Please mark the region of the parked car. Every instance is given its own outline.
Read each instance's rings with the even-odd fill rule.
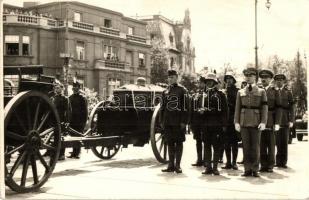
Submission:
[[[306,135],[307,137],[308,133],[308,111],[307,111],[303,114],[302,118],[299,118],[295,120],[295,126],[294,124],[297,139],[299,140],[297,141],[301,141],[303,140],[303,136]]]

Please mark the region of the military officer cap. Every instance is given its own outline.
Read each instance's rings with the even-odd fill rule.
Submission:
[[[286,80],[286,76],[282,73],[278,74],[277,73],[274,77],[274,81],[275,80],[281,79]]]
[[[216,74],[211,72],[210,72],[206,74],[205,79],[206,81],[211,80],[215,82],[217,84],[218,84],[218,80]]]
[[[172,69],[168,70],[168,76],[176,75],[177,77],[178,74],[176,70]]]
[[[224,82],[226,82],[226,80],[229,76],[230,77],[234,80],[234,83],[236,83],[236,80],[232,72],[226,72],[226,74],[224,76]]]
[[[257,76],[258,74],[258,72],[256,68],[251,67],[243,70],[243,74],[246,76],[250,75],[254,75]]]
[[[259,72],[259,76],[260,78],[267,77],[273,78],[274,76],[273,72],[267,69],[264,69]]]

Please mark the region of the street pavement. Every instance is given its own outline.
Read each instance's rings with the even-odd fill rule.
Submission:
[[[183,174],[169,173],[162,173],[160,170],[166,166],[157,162],[153,155],[151,147],[149,144],[142,147],[134,147],[131,145],[127,148],[122,149],[115,157],[110,160],[101,160],[94,155],[90,150],[83,150],[80,160],[72,159],[67,158],[65,161],[58,162],[53,174],[40,190],[36,192],[24,194],[17,194],[6,187],[6,198],[9,199],[228,199],[300,199],[309,198],[309,161],[308,156],[309,148],[306,136],[304,141],[300,142],[294,139],[292,144],[289,145],[289,157],[287,169],[281,169],[275,168],[273,173],[262,173],[260,178],[247,177],[247,178],[240,176],[243,171],[243,166],[239,164],[239,170],[226,170],[220,169],[221,176],[206,175],[202,175],[203,167],[192,167],[191,164],[195,162],[196,157],[195,150],[195,142],[192,138],[192,135],[187,135],[187,140],[184,147],[184,154],[182,162]],[[238,160],[242,160],[242,149],[240,149]]]

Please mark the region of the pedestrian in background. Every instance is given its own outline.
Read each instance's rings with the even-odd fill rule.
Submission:
[[[280,168],[287,168],[288,152],[288,143],[290,128],[294,127],[293,126],[293,122],[295,121],[295,107],[291,90],[288,88],[287,84],[283,84],[286,80],[286,76],[283,74],[277,74],[273,77],[276,83],[277,89],[280,92],[281,100],[282,115],[280,124],[280,128],[276,136],[277,153],[276,156],[276,166]]]
[[[70,119],[70,127],[75,130],[81,133],[83,133],[87,121],[88,115],[88,105],[86,97],[80,94],[80,87],[81,87],[80,83],[76,81],[77,82],[73,82],[73,94],[69,97],[69,101],[72,109]],[[74,158],[79,159],[81,148],[80,146],[75,146],[77,147],[73,147],[73,151],[72,151],[70,156],[67,157],[71,158]],[[75,137],[80,135],[74,135],[75,134],[71,135]]]
[[[59,117],[61,123],[68,123],[71,109],[68,98],[63,95],[63,91],[64,87],[59,81],[54,84],[54,96],[51,97],[51,99],[58,113]],[[59,156],[58,160],[65,160],[65,148],[63,147],[61,147]],[[48,151],[43,155],[45,156],[49,155],[50,152]]]
[[[188,111],[189,107],[189,99],[187,89],[178,83],[178,73],[174,70],[168,70],[168,81],[169,85],[166,90],[164,90],[162,95],[161,118],[161,125],[164,131],[165,137],[168,147],[169,163],[166,169],[162,169],[162,172],[171,172],[182,173],[182,170],[180,166],[183,150],[183,143],[185,140],[186,125],[188,124],[189,119],[189,115]]]
[[[223,132],[226,131],[227,119],[227,102],[225,94],[217,88],[218,81],[216,75],[213,73],[209,73],[205,76],[206,84],[206,91],[203,95],[201,108],[199,112],[202,114],[202,138],[204,145],[204,156],[205,160],[206,168],[203,174],[210,174],[219,175],[218,167],[218,163],[220,155],[220,151],[223,147]],[[213,156],[213,163],[212,161]]]
[[[240,141],[240,139],[235,129],[234,123],[234,119],[236,100],[238,89],[235,84],[236,84],[236,80],[232,73],[231,72],[227,72],[224,77],[224,81],[226,84],[225,94],[227,96],[228,110],[227,130],[224,137],[225,141],[224,147],[227,161],[224,167],[221,168],[226,169],[232,169],[237,170],[238,168],[237,164],[238,148],[238,141]],[[231,157],[232,154],[232,159]]]
[[[244,161],[244,165],[245,171],[243,176],[250,176],[259,177],[258,170],[259,170],[260,154],[260,139],[261,133],[265,128],[267,120],[267,98],[265,90],[258,88],[256,84],[258,73],[255,68],[248,68],[243,71],[244,76],[246,77],[247,85],[246,87],[238,91],[237,96],[236,103],[234,120],[235,124],[235,130],[241,133],[242,141],[243,145]]]
[[[281,103],[280,94],[279,90],[275,88],[275,86],[270,85],[271,82],[274,75],[271,70],[264,69],[259,72],[259,77],[261,78],[262,88],[266,91],[268,106],[268,114],[266,128],[261,134],[260,158],[261,167],[259,172],[273,172],[273,168],[275,163],[275,132],[279,131],[280,124],[281,120]]]

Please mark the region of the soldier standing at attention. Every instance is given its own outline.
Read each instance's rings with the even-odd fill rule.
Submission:
[[[211,174],[218,175],[220,174],[217,167],[220,155],[220,151],[223,147],[222,134],[226,131],[227,119],[227,102],[225,94],[216,87],[218,83],[217,76],[213,73],[208,73],[205,78],[206,80],[206,91],[203,95],[201,108],[199,112],[202,114],[202,121],[201,119],[202,127],[202,138],[204,145],[204,156],[205,160],[206,168],[203,174]],[[213,147],[213,153],[211,152]],[[213,156],[213,163],[212,161]]]
[[[234,120],[235,124],[235,130],[241,133],[243,143],[244,163],[245,173],[241,176],[250,176],[259,177],[258,170],[259,170],[260,154],[260,141],[261,133],[265,128],[267,120],[267,112],[268,108],[267,103],[267,98],[265,90],[257,87],[256,82],[258,75],[256,68],[248,68],[243,71],[245,77],[247,81],[247,86],[244,88],[238,91],[237,96],[236,103]]]
[[[225,134],[225,143],[224,147],[227,160],[226,165],[221,168],[225,169],[229,169],[233,168],[235,170],[239,169],[238,168],[237,164],[238,148],[238,143],[239,139],[235,130],[234,123],[234,118],[235,108],[237,93],[239,89],[235,86],[236,82],[236,80],[231,72],[227,72],[224,77],[224,81],[227,85],[225,92],[227,96],[228,108],[229,112],[228,117],[228,121],[227,130]],[[231,153],[232,155],[232,160],[231,157]]]
[[[281,118],[281,102],[279,90],[278,90],[273,86],[269,85],[274,75],[270,70],[265,70],[259,71],[259,76],[261,79],[262,84],[262,88],[266,91],[268,106],[268,114],[266,128],[261,134],[260,158],[261,164],[260,172],[273,172],[273,168],[275,163],[275,133],[279,130]]]
[[[162,170],[162,172],[171,172],[182,173],[182,170],[180,166],[182,156],[183,148],[183,143],[185,140],[186,125],[188,124],[189,116],[188,112],[189,106],[189,102],[188,93],[186,88],[177,83],[178,77],[178,73],[174,70],[168,70],[168,79],[169,85],[162,95],[161,118],[161,125],[164,130],[165,136],[168,146],[169,163],[167,168]]]
[[[193,137],[196,141],[197,160],[196,163],[192,164],[192,166],[203,166],[204,164],[203,154],[203,150],[201,126],[201,115],[198,111],[199,107],[200,109],[201,103],[202,95],[205,89],[206,84],[205,83],[205,79],[202,75],[199,80],[199,88],[197,92],[192,96],[191,103],[190,118],[191,116],[190,125],[191,129],[193,133]]]
[[[54,104],[59,115],[59,118],[61,123],[67,123],[69,122],[70,110],[71,109],[70,107],[69,100],[63,94],[63,85],[59,82],[60,83],[56,83],[54,87],[54,95],[51,99]],[[65,160],[65,148],[61,147],[59,156],[58,160]],[[46,154],[48,155],[48,151]]]
[[[276,83],[277,89],[279,90],[281,98],[282,118],[281,116],[280,130],[279,130],[277,135],[276,136],[277,152],[276,157],[276,166],[280,168],[287,168],[288,152],[288,147],[289,129],[293,127],[293,123],[295,119],[295,111],[293,97],[292,93],[290,89],[288,89],[287,85],[283,85],[286,80],[286,76],[283,74],[277,74],[273,77]]]
[[[70,119],[70,127],[77,131],[81,133],[83,133],[87,121],[88,115],[88,110],[87,99],[83,96],[80,93],[80,83],[76,82],[73,82],[73,93],[69,98],[70,104],[72,108],[72,113]],[[69,158],[74,158],[79,159],[80,151],[81,151],[81,147],[73,147],[73,150],[70,155]]]

